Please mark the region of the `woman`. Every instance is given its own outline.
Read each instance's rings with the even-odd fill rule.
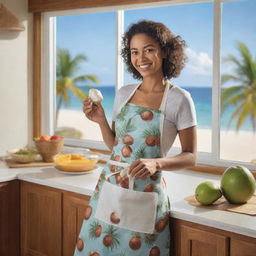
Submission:
[[[123,38],[122,56],[134,78],[142,80],[141,83],[122,87],[117,93],[114,106],[112,130],[109,126],[101,105],[92,103],[91,99],[85,99],[83,109],[87,118],[99,124],[105,144],[112,150],[111,159],[102,171],[94,193],[86,210],[85,217],[75,251],[75,255],[105,256],[110,255],[165,256],[169,255],[170,234],[168,225],[169,221],[169,201],[165,191],[166,185],[160,170],[172,171],[194,165],[196,158],[196,125],[194,105],[190,96],[185,90],[169,84],[167,80],[178,76],[185,63],[185,56],[184,52],[185,42],[178,36],[174,36],[167,27],[160,23],[144,20],[130,26]],[[181,146],[181,153],[175,156],[166,156],[178,133]]]

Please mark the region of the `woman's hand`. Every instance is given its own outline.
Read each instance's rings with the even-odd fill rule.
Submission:
[[[106,119],[105,115],[104,110],[101,104],[99,103],[96,104],[92,102],[92,101],[88,96],[88,98],[84,100],[83,105],[83,111],[88,119],[97,123],[100,124],[106,121]]]
[[[159,165],[157,161],[157,159],[139,159],[137,160],[131,164],[129,169],[128,174],[135,178],[138,178],[145,179],[153,175],[159,169]]]

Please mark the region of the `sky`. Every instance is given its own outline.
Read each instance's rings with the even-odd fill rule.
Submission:
[[[142,19],[147,19],[164,23],[174,34],[179,35],[186,41],[187,45],[186,53],[188,57],[188,61],[179,78],[173,79],[173,83],[183,87],[212,87],[212,81],[213,21],[213,5],[210,1],[209,3],[202,3],[149,8],[133,10],[128,10],[124,12],[124,29],[126,30],[130,24]],[[97,76],[100,81],[100,85],[114,85],[116,77],[115,63],[116,59],[116,12],[106,12],[104,13],[95,13],[91,14],[63,16],[57,17],[57,47],[68,49],[73,57],[79,54],[84,54],[87,58],[76,75],[85,74],[91,74]],[[239,41],[245,43],[251,51],[253,57],[256,58],[256,18],[255,14],[256,6],[256,0],[239,0],[241,1],[227,2],[223,2],[222,18],[221,57],[231,54],[239,58],[239,54],[235,44]],[[221,65],[221,73],[233,73],[233,67],[228,62]],[[125,84],[136,82],[126,71],[124,79]]]

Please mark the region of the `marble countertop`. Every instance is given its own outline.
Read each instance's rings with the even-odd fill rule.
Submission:
[[[171,215],[176,218],[228,231],[256,238],[256,216],[252,216],[224,211],[201,208],[190,205],[183,199],[186,197],[194,194],[195,187],[200,183],[204,181],[212,181],[219,185],[220,176],[183,170],[176,171],[164,172],[171,204]],[[8,181],[16,179],[52,187],[85,195],[92,195],[95,186],[103,166],[99,166],[94,172],[83,175],[69,175],[58,172],[54,167],[12,168],[8,168],[3,162],[0,162],[0,182]]]

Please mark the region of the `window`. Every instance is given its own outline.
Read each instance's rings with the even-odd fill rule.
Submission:
[[[199,131],[198,134],[198,150],[204,152],[211,152],[211,105],[212,83],[212,55],[213,13],[212,2],[208,3],[189,4],[183,5],[174,5],[162,7],[142,9],[130,10],[124,12],[124,17],[125,31],[129,26],[130,24],[135,23],[141,19],[141,18],[164,23],[175,35],[180,35],[187,44],[186,54],[189,59],[179,78],[174,79],[170,81],[173,84],[189,91],[195,103],[196,107]],[[136,83],[128,72],[125,72],[125,84]],[[179,147],[179,140],[176,139],[174,146]]]
[[[71,132],[66,135],[65,143],[69,145],[84,146],[105,149],[98,126],[84,118],[81,102],[69,91],[70,105],[58,105],[60,98],[60,94],[55,85],[59,78],[55,76],[57,68],[58,53],[57,49],[68,49],[72,59],[79,54],[84,54],[87,58],[73,76],[89,75],[87,81],[79,81],[76,86],[87,93],[89,85],[98,88],[102,91],[104,98],[103,105],[110,123],[115,90],[126,84],[137,82],[127,73],[122,65],[120,54],[120,44],[122,33],[131,24],[143,18],[162,22],[168,26],[176,35],[180,35],[186,42],[188,46],[186,51],[188,58],[188,63],[178,79],[173,79],[172,83],[189,91],[195,103],[198,122],[198,137],[199,163],[227,166],[232,163],[241,162],[249,167],[253,166],[252,162],[256,157],[256,138],[252,130],[249,126],[250,121],[246,120],[244,125],[237,134],[234,130],[234,121],[228,129],[227,123],[234,106],[230,106],[223,112],[221,96],[224,89],[234,85],[228,82],[221,85],[221,78],[226,73],[232,74],[231,66],[223,61],[225,56],[232,55],[238,57],[235,46],[235,42],[241,39],[249,48],[253,56],[255,56],[255,33],[256,19],[252,13],[256,6],[255,0],[240,1],[212,0],[185,1],[175,0],[177,1],[152,3],[145,5],[122,6],[46,13],[44,20],[45,47],[44,68],[45,77],[43,83],[46,87],[43,97],[43,132],[52,133],[55,127],[59,130],[71,127]],[[240,138],[250,154],[240,151],[238,158],[234,153],[241,145]],[[180,151],[177,139],[170,154],[175,154]],[[77,130],[82,132],[80,139],[75,139]],[[57,109],[59,109],[59,114],[57,122],[55,122]],[[244,15],[249,16],[245,20]],[[233,144],[227,144],[228,140]]]
[[[105,13],[97,13],[78,15],[56,17],[56,43],[57,73],[56,118],[56,132],[67,138],[81,139],[99,141],[103,141],[99,127],[96,123],[86,119],[82,111],[82,101],[88,93],[90,87],[100,89],[104,98],[103,105],[108,120],[111,124],[111,116],[114,100],[116,81],[115,58],[116,46],[115,42],[116,34],[116,12],[107,12]]]
[[[256,53],[256,20],[255,16],[256,2],[252,0],[241,1],[227,2],[223,3],[222,32],[222,41],[221,66],[223,98],[221,122],[220,145],[220,158],[248,162],[256,161],[256,72]]]

